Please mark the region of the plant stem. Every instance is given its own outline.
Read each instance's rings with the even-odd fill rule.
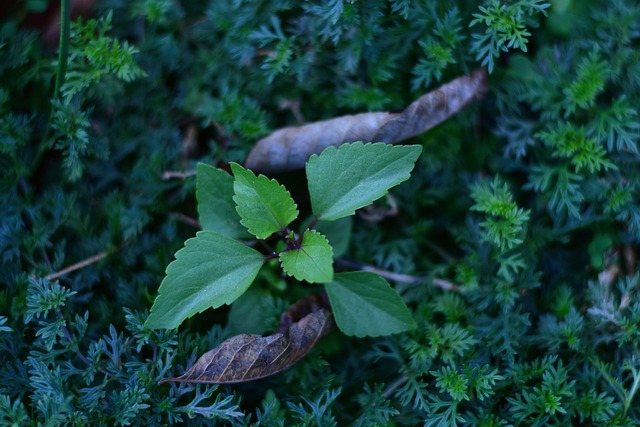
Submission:
[[[624,416],[626,416],[634,398],[636,393],[640,388],[640,373],[632,365],[630,368],[632,372],[633,379],[634,379],[631,387],[628,393],[626,393],[626,397],[624,400]]]
[[[62,331],[65,338],[68,342],[68,343],[73,344],[73,339],[67,327],[68,326],[62,326]],[[88,366],[91,366],[92,364],[80,351],[79,349],[75,349],[76,356],[77,355],[80,359],[80,360]],[[58,311],[58,315],[62,318],[62,313]]]
[[[45,277],[47,280],[51,280],[56,279],[69,273],[80,269],[97,262],[107,257],[111,252],[109,251],[105,251],[100,253],[82,261],[72,265],[64,269],[57,272],[51,274]]]
[[[164,180],[177,179],[185,179],[192,176],[196,175],[196,171],[194,170],[188,170],[186,171],[164,171],[162,175],[162,179]]]
[[[180,221],[195,228],[200,229],[202,228],[199,222],[195,219],[191,217],[181,213],[177,212],[170,212],[170,215]]]
[[[61,19],[61,23],[59,45],[58,66],[54,90],[53,99],[57,99],[60,94],[61,87],[64,81],[66,74],[69,47],[70,29],[70,0],[61,0],[61,9],[60,13]]]
[[[69,44],[70,34],[70,0],[61,0],[60,11],[60,31],[58,55],[58,60],[56,72],[56,77],[53,94],[51,100],[54,101],[59,98],[62,85],[65,79],[68,61]],[[54,112],[54,105],[52,103],[48,118],[42,143],[38,148],[31,166],[31,172],[35,171],[39,165],[43,156],[47,149],[47,143],[52,125]]]
[[[64,275],[73,271],[79,270],[87,266],[95,263],[109,256],[110,252],[105,251],[84,260],[76,263],[72,265],[57,272],[51,274],[45,277],[45,279],[50,280],[56,279]]]
[[[448,281],[443,279],[437,278],[433,278],[432,282],[435,286],[439,287],[444,290],[459,291],[459,286]]]
[[[307,227],[308,229],[312,229],[316,226],[320,219],[314,216],[311,222]]]
[[[403,283],[416,284],[426,281],[421,277],[402,274],[392,272],[385,270],[383,270],[373,266],[361,264],[360,263],[344,259],[337,259],[334,261],[338,264],[363,271],[373,272],[385,278]]]
[[[397,389],[406,383],[408,379],[408,374],[404,373],[390,384],[387,386],[383,392],[383,396],[387,398],[387,399],[390,398]]]
[[[72,265],[64,269],[46,276],[45,279],[50,280],[56,279],[69,273],[80,269],[97,262],[120,250],[123,247],[131,241],[131,238],[126,239],[120,244],[117,247],[110,250],[104,251],[91,257],[79,262]]]
[[[429,240],[425,240],[425,244],[427,247],[435,252],[439,255],[446,261],[450,263],[454,261],[455,257],[450,254],[438,245],[433,242]]]

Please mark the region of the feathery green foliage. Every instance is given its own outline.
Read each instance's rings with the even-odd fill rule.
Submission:
[[[640,424],[640,279],[637,262],[640,245],[640,124],[640,7],[635,0],[546,1],[537,0],[425,2],[404,0],[244,1],[97,0],[91,13],[70,21],[67,62],[59,98],[53,99],[58,64],[58,37],[45,31],[60,28],[55,11],[59,2],[30,0],[4,6],[0,36],[0,425],[188,425],[287,426],[337,425],[454,426],[564,425],[631,426]],[[410,143],[423,148],[411,178],[334,230],[315,224],[334,249],[336,275],[359,269],[384,275],[417,326],[400,334],[362,339],[337,333],[324,337],[310,354],[285,372],[250,385],[199,386],[177,383],[158,385],[160,379],[181,374],[202,354],[233,333],[274,331],[281,313],[313,289],[282,273],[277,259],[265,261],[250,289],[230,307],[208,310],[182,323],[179,330],[151,329],[144,325],[166,270],[184,241],[197,232],[200,162],[224,168],[231,162],[242,163],[256,140],[278,128],[366,111],[398,110],[428,90],[483,65],[489,70],[489,95]],[[275,176],[290,192],[301,214],[289,226],[302,233],[313,210],[300,173]],[[233,189],[226,185],[204,197],[223,207]],[[207,234],[217,218],[199,216]],[[231,238],[250,238],[234,230]]]

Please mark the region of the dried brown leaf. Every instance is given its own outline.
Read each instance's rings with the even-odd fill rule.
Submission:
[[[443,121],[463,108],[473,100],[482,98],[488,90],[487,77],[484,69],[478,69],[470,74],[458,78],[419,98],[400,113],[376,112],[348,115],[305,125],[300,127],[289,127],[278,130],[257,142],[245,162],[245,167],[258,172],[281,172],[303,168],[309,157],[314,153],[318,154],[328,147],[354,141],[396,143],[425,132]]]
[[[276,334],[264,337],[259,335],[243,334],[229,338],[217,347],[202,355],[188,371],[180,377],[163,379],[159,384],[167,382],[179,382],[213,384],[245,382],[262,378],[275,374],[289,367],[301,359],[313,348],[320,338],[330,332],[335,327],[332,315],[324,303],[315,297],[308,297],[294,305],[282,315],[279,330]]]

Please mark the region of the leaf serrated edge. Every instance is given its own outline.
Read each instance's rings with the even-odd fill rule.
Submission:
[[[202,230],[197,232],[195,236],[188,239],[184,242],[183,247],[176,252],[174,260],[169,263],[165,270],[165,275],[159,287],[148,317],[145,322],[145,326],[154,329],[174,329],[178,327],[186,320],[211,308],[215,309],[225,305],[231,305],[239,296],[233,299],[225,299],[219,304],[212,304],[208,307],[202,309],[182,318],[178,323],[165,320],[168,316],[167,313],[161,314],[157,314],[157,305],[159,298],[167,298],[163,294],[162,290],[171,276],[175,276],[175,270],[178,264],[183,257],[189,257],[189,252],[188,245],[192,245],[197,240],[199,235],[211,233],[215,234],[224,239],[230,240],[240,244],[237,240],[211,230]],[[252,279],[246,287],[245,291],[251,286],[264,262],[264,257],[262,263],[257,267]],[[237,269],[227,271],[224,277],[234,273]],[[173,318],[169,316],[170,321]]]
[[[364,143],[362,140],[350,143],[345,143],[337,147],[333,146],[328,147],[319,154],[314,154],[310,157],[305,166],[305,170],[308,178],[308,167],[319,161],[323,155],[333,154],[333,152],[356,150],[361,149],[354,147],[381,146],[390,147],[391,150],[398,149],[409,149],[408,154],[410,155],[412,150],[416,152],[416,158],[412,160],[412,167],[407,171],[406,175],[400,176],[397,180],[393,180],[391,185],[381,194],[373,198],[368,200],[367,206],[387,194],[391,188],[398,186],[400,184],[409,180],[412,172],[415,168],[415,164],[422,153],[423,147],[417,144],[409,145],[394,145],[382,142],[372,142]],[[318,220],[329,221],[333,221],[355,214],[354,210],[346,214],[342,214],[337,217],[325,217],[318,215]],[[388,168],[392,167],[394,162],[388,164],[378,171],[379,172]],[[342,200],[350,195],[350,191],[338,200]]]
[[[294,249],[282,252],[278,254],[279,264],[282,269],[289,277],[293,277],[297,280],[302,281],[308,281],[306,278],[302,277],[295,273],[290,273],[288,269],[283,265],[283,261],[280,255],[290,252],[295,251],[301,251],[305,253],[315,264],[315,260],[303,250],[302,246],[298,249]],[[326,236],[314,229],[306,229],[303,235],[310,231],[314,233],[323,238],[329,248],[331,253],[332,265],[333,267],[333,248]],[[326,283],[324,282],[309,282],[312,283]],[[333,280],[333,277],[330,279]]]
[[[351,336],[359,338],[372,337],[379,337],[392,335],[407,332],[416,329],[418,325],[413,318],[410,310],[398,292],[391,285],[387,280],[375,273],[366,271],[352,271],[350,272],[339,273],[339,275],[347,275],[351,273],[365,273],[374,275],[381,280],[394,292],[398,299],[404,307],[409,317],[406,323],[406,328],[400,329],[390,333],[368,333],[349,331],[345,330],[340,316],[336,316],[335,311],[332,309],[334,320],[341,332],[348,336]],[[324,288],[331,305],[335,304],[338,300],[335,299],[336,295],[332,292],[330,288],[333,282],[324,284]],[[349,290],[353,295],[360,296],[360,294],[351,291],[345,286],[340,285],[345,289]],[[404,319],[400,321],[404,323]]]
[[[256,179],[274,183],[283,190],[292,202],[295,210],[295,217],[288,223],[283,225],[278,221],[276,216],[273,211],[269,208],[269,211],[281,228],[279,231],[282,231],[299,216],[299,210],[297,204],[286,187],[275,179],[267,177],[263,174],[256,175],[251,169],[248,169],[237,163],[232,162],[230,165],[236,165],[243,170],[252,174]],[[240,223],[253,235],[260,239],[265,239],[276,233],[274,232],[267,236],[261,237],[252,231],[248,225],[246,225],[244,219],[238,210],[238,205],[237,196],[235,193],[235,183],[236,177],[234,173],[234,191],[233,200],[236,205],[236,211],[240,217]],[[266,202],[265,206],[269,206]],[[263,201],[264,198],[260,197]]]

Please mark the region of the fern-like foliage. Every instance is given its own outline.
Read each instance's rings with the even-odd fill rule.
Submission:
[[[517,206],[506,184],[496,177],[492,182],[480,182],[472,187],[471,196],[476,203],[470,209],[487,214],[490,218],[480,224],[484,232],[487,240],[496,246],[502,251],[513,248],[523,242],[520,237],[529,218],[530,212]]]
[[[83,176],[83,158],[90,154],[102,157],[100,144],[92,143],[91,139],[90,124],[88,106],[82,106],[78,99],[79,94],[89,97],[96,96],[114,102],[117,94],[123,90],[122,82],[129,82],[146,75],[133,59],[138,50],[127,43],[107,36],[112,24],[112,13],[100,19],[90,19],[84,24],[81,20],[72,24],[71,29],[68,66],[64,81],[61,87],[61,101],[53,100],[53,126],[57,133],[52,147],[63,153],[65,166],[70,180],[75,181]]]
[[[449,426],[570,425],[634,426],[640,424],[640,313],[637,259],[640,239],[640,124],[640,4],[632,0],[553,2],[535,0],[426,2],[405,0],[213,1],[146,0],[130,2],[104,0],[72,23],[67,71],[59,99],[53,99],[58,39],[46,35],[33,18],[46,19],[42,1],[7,2],[0,29],[0,425],[195,425],[268,426],[344,425]],[[383,271],[407,304],[418,327],[409,333],[362,340],[333,333],[323,338],[309,355],[280,375],[245,386],[158,384],[159,379],[181,375],[200,356],[231,334],[276,330],[282,313],[303,294],[318,290],[311,285],[297,290],[267,262],[256,279],[253,300],[202,314],[202,322],[187,321],[178,332],[143,327],[157,288],[180,243],[194,233],[194,181],[189,172],[198,161],[221,166],[230,161],[242,163],[256,140],[276,129],[348,114],[401,109],[426,91],[478,67],[488,68],[490,93],[412,142],[425,148],[411,180],[393,190],[394,212],[383,202],[374,207],[388,214],[377,223],[361,211],[354,219],[352,236],[339,268],[358,264]],[[300,202],[301,217],[309,213],[304,185],[296,174],[279,176]]]
[[[484,34],[473,34],[472,51],[476,52],[476,59],[481,61],[488,69],[490,73],[494,70],[495,62],[501,52],[506,52],[510,49],[518,49],[526,53],[528,40],[531,35],[527,27],[535,24],[534,17],[538,14],[545,14],[545,10],[551,5],[541,0],[523,0],[506,4],[496,0],[491,0],[479,7],[479,12],[473,14],[474,18],[469,25],[472,26],[481,25],[485,27]]]

